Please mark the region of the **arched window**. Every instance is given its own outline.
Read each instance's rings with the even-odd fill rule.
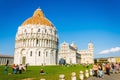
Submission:
[[[30,51],[30,56],[32,56],[32,51]]]
[[[46,28],[45,30],[45,34],[47,32]]]
[[[40,29],[38,29],[38,32],[40,32]]]
[[[38,43],[38,38],[36,41],[36,46]]]
[[[48,56],[48,52],[46,52],[46,58]]]
[[[48,45],[48,40],[46,40],[46,44]]]
[[[39,50],[38,56],[40,56],[40,52]]]

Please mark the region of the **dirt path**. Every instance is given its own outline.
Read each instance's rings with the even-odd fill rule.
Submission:
[[[112,74],[108,75],[104,74],[103,78],[99,78],[93,77],[88,78],[87,80],[120,80],[120,73],[116,74]]]

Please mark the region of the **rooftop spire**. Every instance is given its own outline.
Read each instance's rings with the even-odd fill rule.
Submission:
[[[34,12],[33,16],[44,17],[44,13],[43,12],[40,8],[41,7],[37,8]]]
[[[40,5],[37,9],[41,10]]]

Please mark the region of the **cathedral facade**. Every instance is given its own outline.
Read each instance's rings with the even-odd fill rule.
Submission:
[[[57,62],[58,53],[57,55],[58,49],[58,38],[57,31],[55,27],[45,16],[42,10],[38,8],[34,13],[33,16],[24,21],[21,26],[18,27],[18,30],[16,34],[15,50],[14,55],[14,63],[17,64],[21,64],[38,65],[53,65],[57,64],[58,60]]]
[[[93,64],[94,62],[94,47],[92,43],[90,43],[88,44],[88,48],[85,50],[78,50],[76,45],[73,43],[71,44],[64,42],[60,45],[60,48],[58,52],[58,56],[59,54],[58,58],[59,64],[61,60],[66,60],[64,61],[68,64]]]
[[[80,54],[77,53],[77,48],[75,44],[73,42],[70,46],[69,43],[65,42],[64,41],[61,45],[60,43],[60,47],[58,53],[58,61],[60,62],[58,62],[60,65],[61,60],[65,60],[65,63],[69,64],[73,64],[80,63]]]

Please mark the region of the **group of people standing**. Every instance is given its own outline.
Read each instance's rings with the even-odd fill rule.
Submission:
[[[17,65],[13,64],[12,66],[12,70],[14,74],[17,74],[18,70],[20,75],[21,73],[22,75],[22,71],[27,69],[22,65],[23,64]]]
[[[101,63],[99,64],[95,63],[93,66],[93,71],[94,75],[92,75],[98,77],[102,78],[105,71],[105,74],[110,75],[110,71],[112,71],[112,73],[118,73],[119,72],[120,64],[116,63],[111,63],[111,65],[108,61],[106,64],[102,63],[101,65]]]
[[[26,71],[27,67],[27,63],[26,65],[21,65],[23,64],[17,65],[13,64],[12,67],[12,74],[17,74],[19,71],[19,74],[22,74],[22,71]],[[8,65],[6,64],[4,68],[4,73],[7,74],[8,74]]]

